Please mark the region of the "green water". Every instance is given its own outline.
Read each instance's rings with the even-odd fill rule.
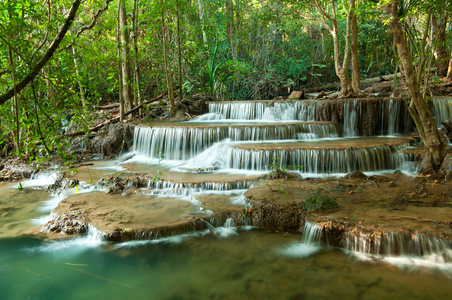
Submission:
[[[214,238],[210,236],[189,237],[182,240],[155,244],[133,245],[119,248],[114,245],[81,239],[57,242],[46,242],[30,238],[0,239],[0,299],[452,299],[452,280],[442,272],[429,268],[400,269],[390,264],[359,262],[336,249],[321,251],[308,257],[291,257],[280,253],[295,247],[295,252],[301,236],[267,232],[262,230],[240,231],[235,234],[233,229],[227,229],[234,234],[224,238]]]
[[[87,237],[81,237],[59,241],[46,241],[24,236],[33,225],[29,220],[48,215],[49,194],[28,188],[20,192],[13,184],[0,185],[0,300],[44,299],[96,299],[327,299],[452,299],[452,264],[430,264],[424,260],[386,260],[391,263],[362,261],[339,250],[302,245],[300,234],[275,233],[257,229],[247,231],[234,228],[218,228],[218,238],[213,237],[207,232],[165,239],[158,242],[134,242],[123,244],[111,244]]]

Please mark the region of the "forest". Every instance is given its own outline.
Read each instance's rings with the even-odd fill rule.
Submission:
[[[0,0],[0,299],[418,299],[452,299],[452,149],[452,0]]]
[[[176,115],[183,99],[200,93],[211,99],[228,100],[269,99],[288,96],[292,91],[320,91],[330,83],[339,83],[341,97],[362,97],[361,80],[395,74],[394,86],[406,80],[407,91],[415,103],[425,103],[432,84],[446,84],[452,80],[452,33],[450,25],[452,6],[450,1],[400,0],[277,0],[273,1],[211,0],[160,0],[150,1],[126,0],[1,0],[0,5],[0,63],[1,157],[17,156],[34,161],[55,153],[69,160],[64,128],[71,118],[76,130],[87,133],[100,122],[93,112],[98,106],[119,105],[119,120],[138,118],[151,119],[150,110],[157,107],[169,118]],[[416,124],[422,137],[437,140],[425,143],[429,149],[442,148],[433,159],[438,166],[445,152],[444,141],[429,129],[432,122],[422,118],[425,108],[416,107],[413,114],[421,117]]]

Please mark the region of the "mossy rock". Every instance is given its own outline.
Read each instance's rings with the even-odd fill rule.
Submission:
[[[313,195],[306,199],[301,205],[302,208],[307,211],[328,210],[336,209],[340,208],[340,206],[337,201],[332,198],[325,195]]]

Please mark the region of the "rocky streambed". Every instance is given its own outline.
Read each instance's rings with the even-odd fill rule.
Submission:
[[[67,173],[52,189],[57,192],[76,186],[82,181],[97,180],[92,183],[98,190],[86,193],[73,193],[60,202],[53,212],[55,217],[42,227],[36,227],[27,233],[44,231],[53,239],[75,234],[85,234],[91,225],[104,233],[105,239],[117,242],[131,240],[156,239],[190,232],[209,230],[215,236],[215,228],[221,226],[254,226],[282,232],[303,232],[306,222],[313,222],[322,228],[322,240],[333,247],[352,248],[351,240],[358,244],[367,241],[372,252],[379,252],[379,242],[389,234],[405,235],[408,239],[418,237],[440,239],[447,242],[452,240],[452,189],[450,185],[450,172],[432,176],[408,176],[397,172],[393,174],[367,176],[360,172],[353,172],[342,178],[303,178],[297,174],[274,171],[265,176],[243,176],[242,182],[250,181],[249,188],[245,185],[244,194],[223,192],[195,193],[208,185],[220,184],[205,179],[210,175],[204,174],[190,182],[179,179],[178,187],[172,186],[173,194],[165,193],[155,187],[155,177],[136,172],[139,168],[130,166],[133,171],[122,170],[118,173],[101,176],[93,165],[79,167],[77,173]],[[325,207],[320,210],[305,203],[307,199],[317,201],[323,198],[331,199],[339,205],[333,208]],[[166,182],[163,175],[159,182]],[[223,177],[227,184],[228,175]],[[234,180],[238,180],[237,175],[233,175]]]

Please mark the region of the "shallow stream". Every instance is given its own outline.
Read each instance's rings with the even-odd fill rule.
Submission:
[[[254,230],[238,232],[234,229],[225,229],[224,238],[204,236],[170,238],[159,243],[145,242],[132,242],[120,245],[107,244],[85,238],[64,241],[46,242],[30,238],[4,239],[0,241],[0,299],[7,299],[300,299],[448,299],[452,298],[451,278],[437,269],[410,266],[402,268],[389,264],[361,262],[337,249],[323,249],[305,258],[311,249],[305,249],[300,242],[300,236]]]

